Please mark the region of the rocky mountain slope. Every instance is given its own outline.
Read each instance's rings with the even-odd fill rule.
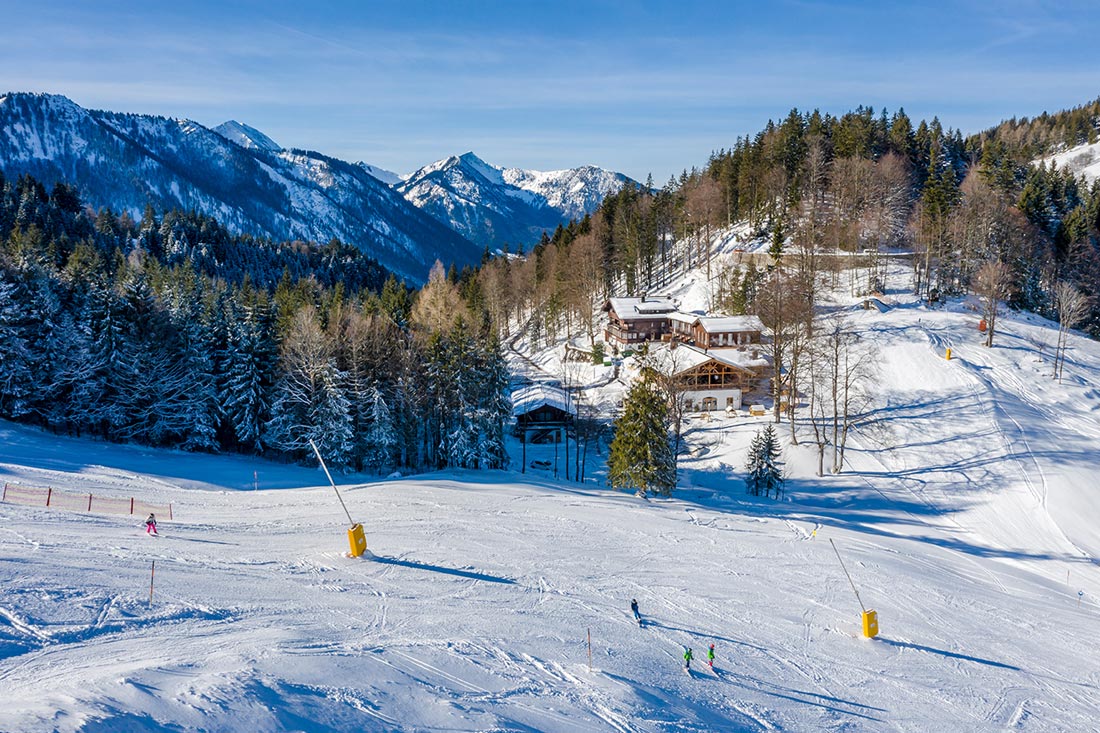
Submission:
[[[594,211],[607,194],[617,192],[625,182],[632,182],[627,176],[591,166],[549,172],[531,171],[514,168],[502,169],[487,163],[471,152],[426,165],[395,186],[410,202],[473,241],[496,247],[504,245],[530,245],[537,241],[542,232]]]
[[[159,212],[173,208],[194,209],[215,217],[231,230],[280,239],[326,241],[334,237],[359,247],[399,275],[421,283],[435,259],[462,264],[477,262],[482,249],[416,208],[362,165],[345,162],[313,151],[283,149],[261,132],[236,122],[227,122],[214,131],[190,120],[86,110],[63,96],[18,93],[0,96],[0,168],[9,178],[27,172],[49,184],[62,179],[74,183],[88,205],[128,211],[137,218],[149,204]]]

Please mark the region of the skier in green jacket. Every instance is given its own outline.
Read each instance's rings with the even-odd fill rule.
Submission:
[[[712,642],[709,647],[707,654],[708,663],[711,669],[713,669],[715,656],[715,646]]]
[[[685,663],[684,668],[686,672],[690,672],[690,664],[693,658],[692,648],[686,646],[683,656]]]

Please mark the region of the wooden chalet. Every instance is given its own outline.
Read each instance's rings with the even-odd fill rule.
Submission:
[[[610,298],[602,309],[608,313],[609,322],[605,330],[605,340],[625,348],[631,348],[650,341],[658,341],[669,332],[669,315],[676,311],[676,304],[667,298],[659,297],[648,298],[644,295],[639,298]]]
[[[756,353],[737,349],[707,350],[684,344],[669,343],[651,352],[651,368],[657,372],[660,378],[672,380],[680,391],[686,409],[690,412],[707,412],[722,409],[740,409],[743,395],[756,389],[768,368],[768,362]]]

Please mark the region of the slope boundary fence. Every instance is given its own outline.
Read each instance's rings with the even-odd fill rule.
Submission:
[[[46,487],[29,486],[5,483],[0,501],[27,506],[47,507],[53,509],[123,516],[153,514],[173,520],[172,504],[153,503],[135,498],[99,496],[89,493],[68,492]]]

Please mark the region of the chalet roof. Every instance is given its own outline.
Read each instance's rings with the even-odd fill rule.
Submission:
[[[513,407],[513,416],[525,415],[544,406],[553,407],[575,416],[577,411],[570,396],[563,390],[543,384],[535,384],[520,388],[514,391],[511,396]]]
[[[649,354],[653,364],[662,373],[676,375],[686,372],[712,360],[744,371],[754,371],[767,366],[768,362],[760,357],[753,359],[750,352],[735,349],[713,349],[705,350],[684,344],[670,348],[671,344],[664,344],[650,348]]]
[[[744,316],[721,316],[699,317],[697,323],[708,333],[764,332],[764,326],[760,318],[752,315]]]
[[[617,298],[610,298],[608,302],[608,309],[613,310],[620,320],[648,319],[658,316],[668,315],[676,310],[676,304],[669,299],[662,297],[648,297],[644,299],[632,297],[621,297]]]
[[[669,314],[669,320],[675,321],[692,325],[698,320],[700,316],[694,313],[685,313],[678,311]]]

